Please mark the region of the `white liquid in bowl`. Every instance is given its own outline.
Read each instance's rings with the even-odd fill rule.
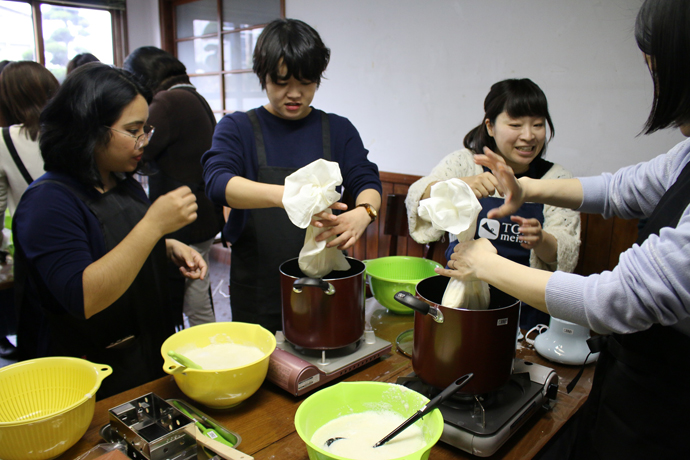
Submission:
[[[332,420],[318,429],[311,438],[312,443],[335,455],[355,460],[387,460],[402,457],[417,451],[426,445],[422,430],[418,425],[412,425],[386,444],[376,448],[372,447],[406,420],[401,415],[395,412],[387,411],[368,411],[364,412],[346,415]],[[327,439],[341,437],[346,439],[335,440],[329,447],[325,446]]]
[[[221,370],[241,367],[254,362],[265,356],[264,352],[257,347],[230,343],[217,343],[200,348],[196,348],[183,352],[184,355],[199,365],[205,370]]]

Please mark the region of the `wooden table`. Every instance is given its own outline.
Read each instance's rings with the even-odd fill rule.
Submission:
[[[294,397],[267,380],[254,395],[234,408],[223,410],[212,410],[190,400],[179,390],[172,376],[168,376],[97,402],[93,420],[87,432],[79,442],[58,459],[72,460],[102,441],[98,431],[109,422],[107,410],[151,392],[165,399],[174,398],[188,401],[243,438],[238,448],[256,459],[307,460],[308,456],[305,444],[296,433],[294,425],[294,415],[301,402],[308,396]],[[518,347],[517,357],[539,364],[554,368],[559,376],[559,391],[553,410],[542,409],[508,440],[491,459],[531,459],[579,408],[584,402],[591,388],[594,364],[588,365],[575,389],[566,395],[565,388],[578,372],[579,367],[559,365],[545,360],[537,355],[532,348]],[[412,372],[410,359],[395,351],[395,338],[402,332],[412,327],[412,316],[402,316],[389,313],[385,309],[373,311],[371,323],[377,335],[393,344],[393,352],[337,381],[378,381],[395,382],[396,378]],[[479,458],[440,442],[432,450],[430,457],[435,460],[456,459],[475,459]]]

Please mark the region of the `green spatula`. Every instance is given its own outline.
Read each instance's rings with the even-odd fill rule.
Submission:
[[[180,364],[185,367],[191,369],[197,369],[199,370],[203,368],[183,355],[179,354],[174,351],[168,351],[168,355]]]

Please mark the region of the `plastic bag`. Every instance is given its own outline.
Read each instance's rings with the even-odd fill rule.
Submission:
[[[461,180],[456,178],[436,183],[431,187],[430,198],[421,201],[418,210],[419,217],[430,222],[434,228],[456,234],[459,242],[472,240],[475,236],[478,215],[481,210],[481,206],[469,185]],[[441,305],[447,307],[479,310],[488,309],[490,298],[490,293],[488,283],[481,281],[463,281],[451,278],[445,290]]]

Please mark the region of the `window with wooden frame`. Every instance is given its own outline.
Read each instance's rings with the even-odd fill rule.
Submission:
[[[126,35],[125,0],[60,0],[48,1],[26,0],[0,0],[0,58],[4,60],[32,60],[44,65],[61,81],[65,78],[67,65],[74,56],[84,53],[91,53],[102,62],[121,66],[125,57]]]
[[[162,48],[176,56],[186,66],[191,82],[206,99],[219,120],[226,113],[249,110],[268,102],[252,69],[252,55],[258,37],[266,24],[285,15],[285,0],[160,0]]]

